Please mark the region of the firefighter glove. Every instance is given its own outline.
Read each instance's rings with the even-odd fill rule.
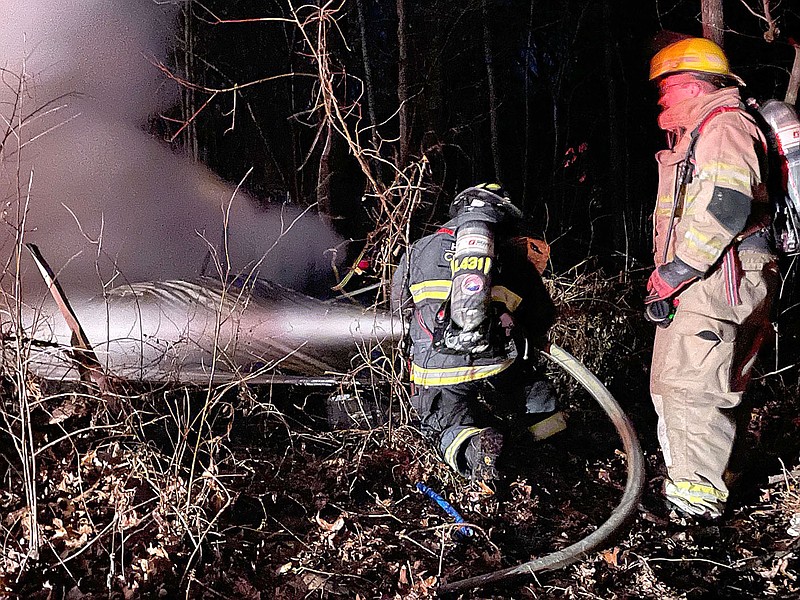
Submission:
[[[675,296],[683,288],[702,276],[702,272],[691,267],[676,257],[674,260],[655,269],[648,280],[647,287],[648,294],[645,299],[645,304],[650,304],[662,300],[667,300]]]

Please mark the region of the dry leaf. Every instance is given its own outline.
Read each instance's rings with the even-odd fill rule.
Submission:
[[[62,422],[76,414],[76,406],[72,401],[68,401],[53,410],[47,424],[57,424]]]
[[[484,482],[482,481],[478,481],[477,483],[479,488],[484,494],[489,495],[494,495],[495,491]]]
[[[323,590],[325,587],[325,580],[320,576],[316,574],[312,573],[305,573],[302,577],[302,581],[307,587],[308,591]]]
[[[398,582],[400,586],[407,586],[409,583],[407,568],[405,565],[402,565],[400,569]]]
[[[168,554],[161,545],[157,546],[148,545],[147,550],[148,554],[154,557],[158,557],[167,559],[169,558]]]
[[[619,557],[620,547],[615,547],[612,549],[601,552],[601,555],[604,561],[609,565],[613,567],[618,567],[619,565],[618,561]]]
[[[339,531],[343,527],[345,522],[343,516],[339,516],[335,522],[330,523],[321,518],[318,512],[315,518],[318,525],[325,531],[334,533]]]

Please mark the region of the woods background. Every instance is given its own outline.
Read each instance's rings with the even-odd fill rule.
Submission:
[[[443,209],[458,190],[483,181],[499,180],[553,246],[556,271],[596,255],[606,264],[625,267],[647,265],[655,173],[653,153],[665,143],[655,123],[657,96],[647,78],[649,61],[665,31],[703,35],[701,8],[713,10],[713,3],[692,1],[654,2],[598,1],[532,2],[482,0],[462,3],[361,0],[326,4],[327,50],[334,93],[361,145],[403,170],[411,161],[425,159],[424,201],[413,222],[418,228],[443,216]],[[206,89],[183,89],[182,103],[170,116],[190,124],[177,133],[179,124],[153,123],[194,159],[203,161],[229,181],[238,181],[251,166],[253,170],[245,185],[260,198],[306,204],[316,201],[344,235],[359,239],[372,229],[370,189],[345,140],[329,128],[319,101],[319,84],[306,42],[295,23],[268,20],[292,15],[285,3],[213,2],[183,4],[173,66],[177,74]],[[709,18],[723,19],[719,35],[735,71],[749,84],[744,93],[759,99],[784,98],[795,53],[791,36],[797,33],[799,14],[787,3],[741,2],[722,2]],[[208,90],[228,89],[265,78],[275,78],[263,83],[212,97]],[[375,171],[387,186],[396,173],[385,165]]]

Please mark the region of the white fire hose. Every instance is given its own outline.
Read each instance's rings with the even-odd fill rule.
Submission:
[[[454,594],[489,585],[529,577],[534,573],[559,569],[574,563],[602,547],[624,527],[634,517],[645,482],[645,472],[644,459],[634,427],[608,389],[577,359],[559,346],[552,344],[542,354],[576,379],[600,405],[612,421],[622,441],[627,458],[628,469],[626,486],[619,504],[606,521],[593,532],[579,541],[563,549],[516,566],[458,581],[443,584],[436,589],[439,595]]]

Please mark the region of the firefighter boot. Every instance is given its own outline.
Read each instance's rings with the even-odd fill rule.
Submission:
[[[496,466],[497,460],[501,452],[503,444],[503,435],[494,428],[486,428],[470,438],[465,451],[465,458],[470,477],[474,480],[487,482],[498,478],[499,474]]]

